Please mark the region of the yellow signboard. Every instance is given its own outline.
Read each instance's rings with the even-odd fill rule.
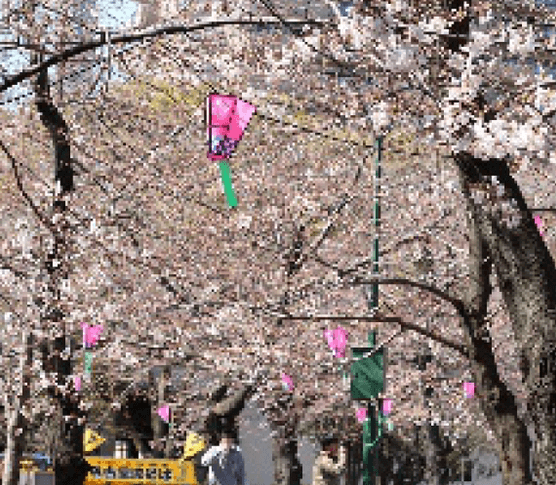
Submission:
[[[161,459],[118,459],[102,457],[86,457],[87,462],[94,468],[85,479],[84,485],[137,485],[141,484],[148,485],[198,485],[195,474],[195,468],[193,463],[189,461],[184,461]]]
[[[187,435],[186,443],[184,445],[184,450],[183,459],[191,458],[199,452],[203,450],[206,444],[204,439],[199,435],[195,433],[191,432]]]
[[[86,428],[84,436],[84,452],[91,452],[99,446],[105,441],[105,438],[102,438],[99,434],[92,430]]]

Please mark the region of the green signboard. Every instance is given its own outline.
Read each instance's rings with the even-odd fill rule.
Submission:
[[[368,400],[376,398],[379,394],[384,392],[384,348],[369,357],[360,358],[366,353],[371,351],[373,347],[352,347],[352,355],[353,359],[358,359],[351,366],[351,398],[355,400]]]

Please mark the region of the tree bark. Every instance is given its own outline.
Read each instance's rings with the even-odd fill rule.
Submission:
[[[169,427],[158,414],[157,411],[161,406],[165,404],[165,392],[167,380],[170,370],[168,366],[164,366],[162,370],[161,374],[156,382],[156,399],[153,400],[154,404],[152,411],[152,418],[153,438],[156,443],[154,453],[154,458],[163,458],[165,455],[165,447],[161,444],[164,437],[168,438]],[[155,383],[154,376],[153,377],[153,384]]]
[[[71,167],[70,149],[67,126],[61,114],[52,101],[48,83],[48,73],[46,68],[39,73],[35,84],[36,105],[43,123],[49,131],[54,148],[55,160],[55,180],[60,183],[60,189],[57,193],[54,203],[51,229],[54,243],[43,264],[47,274],[49,294],[46,298],[45,310],[42,315],[43,322],[47,325],[60,325],[62,336],[54,339],[53,346],[43,360],[45,367],[55,372],[57,376],[56,385],[51,387],[50,394],[57,399],[62,410],[63,420],[57,429],[58,439],[54,467],[57,485],[82,484],[91,468],[83,456],[83,435],[85,414],[79,408],[79,397],[75,389],[65,390],[66,383],[71,374],[71,359],[61,357],[65,346],[66,332],[60,294],[61,280],[68,275],[67,247],[69,226],[64,216],[67,208],[64,196],[73,190],[73,171]]]
[[[272,452],[274,467],[274,484],[281,485],[300,485],[302,477],[302,466],[298,458],[298,443],[295,434],[281,427],[275,430],[276,434],[273,441],[273,452]]]
[[[32,334],[24,331],[22,340],[25,347],[25,353],[20,357],[19,374],[21,381],[21,386],[11,405],[6,398],[5,403],[5,409],[8,414],[7,431],[7,441],[4,460],[4,468],[2,476],[2,483],[6,485],[17,485],[19,482],[19,464],[22,454],[24,445],[25,431],[27,431],[27,419],[22,412],[22,408],[28,401],[30,397],[30,379],[29,370],[32,363],[32,347],[33,343]]]
[[[216,391],[221,400],[217,404],[213,406],[209,415],[205,423],[205,431],[208,436],[208,444],[215,445],[219,443],[220,430],[224,424],[232,428],[235,442],[239,444],[239,429],[237,423],[237,418],[243,409],[247,400],[253,391],[253,385],[246,385],[225,398],[220,387],[220,392]]]
[[[515,182],[511,183],[509,171],[505,161],[501,160],[482,161],[466,154],[457,154],[455,158],[468,208],[470,233],[470,273],[471,281],[466,309],[462,311],[466,341],[471,349],[475,360],[472,368],[479,390],[478,397],[480,405],[490,426],[497,437],[504,485],[532,484],[529,455],[531,444],[525,424],[519,416],[514,396],[500,378],[497,369],[486,319],[488,302],[492,289],[490,281],[492,268],[496,270],[502,293],[507,293],[509,288],[504,288],[504,280],[509,283],[514,291],[522,291],[521,296],[523,308],[533,304],[533,316],[537,299],[536,310],[542,310],[547,301],[539,302],[537,298],[528,299],[532,296],[520,281],[524,274],[520,270],[525,272],[531,283],[539,282],[537,276],[530,273],[531,267],[527,267],[522,263],[531,262],[536,256],[526,253],[536,250],[530,244],[520,248],[507,222],[502,221],[506,217],[516,217],[506,196],[500,197],[500,190],[495,187],[491,176],[502,176],[505,189],[510,188],[521,198],[516,203],[521,209],[521,229],[530,238],[538,237],[534,228],[534,223]],[[532,318],[525,318],[513,311],[506,297],[506,302],[514,325],[534,332]],[[504,260],[510,260],[514,268],[510,271],[504,267]],[[516,337],[518,344],[523,342],[524,335],[518,331]],[[543,333],[536,332],[537,341],[543,341]],[[551,480],[538,482],[545,485],[555,482]],[[536,257],[543,256],[540,250]],[[507,208],[501,204],[505,200]]]

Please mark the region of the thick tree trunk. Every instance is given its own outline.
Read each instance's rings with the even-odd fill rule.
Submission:
[[[525,253],[540,249],[517,245],[520,236],[513,234],[513,227],[520,226],[530,240],[538,237],[532,220],[516,185],[511,178],[505,161],[499,160],[482,161],[469,155],[460,154],[455,157],[460,173],[463,191],[468,206],[470,233],[470,292],[466,309],[462,309],[467,342],[475,359],[472,369],[479,388],[479,402],[487,420],[497,438],[505,485],[533,484],[530,469],[530,453],[531,443],[525,424],[519,416],[514,396],[500,378],[498,373],[486,320],[487,305],[492,289],[490,281],[492,266],[496,270],[503,295],[508,292],[508,283],[514,291],[525,291],[521,295],[522,303],[512,302],[505,298],[513,324],[520,329],[515,333],[518,344],[524,344],[522,332],[527,331],[536,336],[536,342],[543,342],[545,336],[534,323],[535,309],[541,312],[550,301],[533,298],[519,281],[526,273],[531,277],[530,282],[540,284],[537,277],[531,274],[531,265],[535,257]],[[529,317],[511,310],[512,305],[530,305],[529,312],[533,311]],[[504,190],[500,190],[492,176],[503,181]],[[514,192],[513,203],[508,198],[509,188]],[[538,482],[547,485],[555,481],[551,480]],[[505,264],[511,262],[513,268],[509,271]],[[528,268],[521,264],[529,260]],[[545,324],[554,326],[545,320]],[[541,287],[538,294],[542,295]]]
[[[19,463],[22,453],[22,443],[21,436],[16,436],[16,430],[18,427],[18,417],[20,413],[19,402],[17,407],[11,407],[11,409],[7,410],[8,414],[7,445],[5,450],[4,463],[4,468],[2,478],[2,484],[11,485],[17,485],[19,481]]]
[[[274,484],[281,485],[300,485],[302,477],[302,466],[298,458],[298,443],[296,437],[290,433],[285,432],[283,428],[279,428],[276,432],[277,434],[273,441],[273,452],[272,452],[274,467]]]
[[[154,458],[161,458],[165,457],[165,448],[161,440],[168,437],[169,425],[159,416],[157,411],[161,406],[165,404],[165,393],[166,385],[170,371],[169,367],[163,367],[161,374],[156,382],[156,395],[153,401],[154,405],[152,411],[152,416],[151,416],[153,432],[153,440],[157,443],[154,452]],[[152,383],[155,384],[154,375],[153,377]]]
[[[69,225],[65,219],[67,206],[64,197],[74,190],[73,173],[70,153],[69,130],[62,115],[53,103],[49,89],[47,68],[38,74],[35,85],[36,105],[43,123],[49,131],[54,150],[55,166],[55,181],[60,184],[53,207],[54,213],[49,225],[53,239],[53,248],[48,254],[44,263],[48,281],[48,295],[44,295],[47,303],[41,316],[45,326],[59,325],[63,335],[54,339],[54,348],[44,360],[45,367],[49,366],[57,375],[57,385],[50,389],[51,395],[57,399],[62,411],[62,421],[57,429],[58,439],[54,466],[57,485],[78,485],[82,483],[91,468],[83,457],[83,422],[79,421],[85,417],[79,408],[79,397],[74,390],[65,391],[64,387],[71,374],[71,360],[63,358],[61,354],[65,347],[65,334],[64,313],[62,309],[60,290],[62,280],[68,277],[67,245],[69,237]]]
[[[234,441],[239,444],[239,429],[237,423],[237,418],[245,406],[246,401],[253,391],[252,385],[247,385],[236,391],[229,396],[224,398],[223,387],[220,388],[220,392],[216,391],[220,400],[217,404],[213,406],[205,424],[205,432],[207,435],[209,445],[213,446],[219,443],[219,437],[222,426],[226,425],[231,427],[234,434]]]
[[[2,476],[2,483],[8,485],[17,485],[19,482],[19,462],[22,455],[25,437],[25,433],[28,432],[27,418],[23,414],[23,406],[28,404],[30,396],[30,368],[32,364],[33,356],[33,335],[24,331],[22,341],[25,347],[25,352],[21,355],[17,379],[20,378],[20,385],[19,390],[11,402],[5,396],[5,409],[8,414],[7,427],[7,442],[4,461],[4,468]]]

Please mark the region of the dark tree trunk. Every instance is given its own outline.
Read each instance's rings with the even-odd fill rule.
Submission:
[[[224,383],[212,392],[211,399],[214,404],[205,422],[204,434],[209,446],[214,446],[219,444],[221,431],[224,426],[231,428],[234,435],[234,440],[238,445],[239,441],[239,430],[237,422],[237,418],[243,409],[247,400],[253,391],[253,386],[247,385],[240,389],[234,392],[230,396],[225,397],[228,386]]]
[[[555,409],[548,404],[554,402],[555,388],[554,373],[542,382],[539,365],[555,338],[556,274],[554,263],[536,228],[531,214],[516,183],[511,176],[506,160],[479,160],[468,154],[457,154],[455,158],[459,171],[464,195],[468,205],[471,253],[471,281],[469,311],[464,318],[465,328],[477,363],[473,368],[479,387],[479,401],[489,423],[497,437],[505,485],[532,483],[529,457],[531,442],[525,423],[519,418],[514,396],[500,379],[497,372],[486,320],[486,307],[491,290],[490,278],[491,268],[495,270],[501,292],[509,312],[516,340],[523,359],[532,364],[522,366],[530,396],[528,405],[537,438],[535,452],[535,474],[539,484],[547,485],[555,482],[556,478],[553,458],[556,454],[554,447],[556,430]]]
[[[19,471],[19,462],[22,455],[24,443],[28,429],[28,420],[23,414],[22,407],[27,404],[30,397],[30,370],[32,363],[33,336],[30,332],[29,334],[24,335],[24,344],[26,348],[25,356],[21,356],[20,361],[19,372],[22,377],[22,382],[19,395],[13,397],[12,406],[6,409],[7,417],[7,440],[4,459],[4,468],[2,471],[2,483],[6,485],[16,485],[20,482]]]
[[[274,467],[274,484],[281,485],[300,485],[302,477],[302,466],[298,458],[298,443],[294,434],[287,432],[281,427],[276,430],[277,434],[273,441],[273,452],[272,452]]]
[[[148,442],[153,439],[154,435],[151,422],[151,405],[150,401],[146,396],[136,394],[128,396],[122,409],[116,416],[116,427],[123,427],[128,431],[129,435],[133,441],[135,448],[140,452],[142,457],[147,458],[154,458],[152,451],[148,445]]]
[[[156,458],[165,458],[166,447],[161,443],[164,438],[168,439],[169,431],[169,425],[159,416],[157,411],[161,406],[165,404],[165,391],[167,382],[170,375],[170,370],[169,366],[164,366],[161,370],[160,376],[156,380],[153,373],[151,377],[152,388],[155,389],[155,397],[153,400],[153,404],[151,415],[153,434],[153,439],[156,444],[152,454]]]
[[[61,328],[62,336],[55,339],[44,364],[57,373],[57,384],[50,389],[50,393],[58,402],[62,411],[62,420],[57,430],[57,446],[54,464],[56,483],[62,485],[78,485],[82,483],[91,468],[83,457],[83,421],[85,416],[79,408],[79,397],[74,389],[64,390],[67,380],[71,374],[71,359],[62,357],[66,342],[65,316],[62,310],[60,290],[62,280],[68,277],[67,258],[68,226],[65,216],[67,207],[63,196],[74,190],[68,133],[68,128],[61,114],[54,104],[50,95],[48,80],[48,71],[45,69],[38,74],[35,85],[36,105],[43,123],[49,131],[54,149],[55,161],[55,180],[60,183],[61,192],[57,193],[53,208],[54,213],[59,217],[58,221],[53,218],[50,227],[54,241],[53,249],[47,256],[44,263],[44,269],[47,275],[49,295],[45,295],[46,303],[41,319],[47,325],[57,325]]]

